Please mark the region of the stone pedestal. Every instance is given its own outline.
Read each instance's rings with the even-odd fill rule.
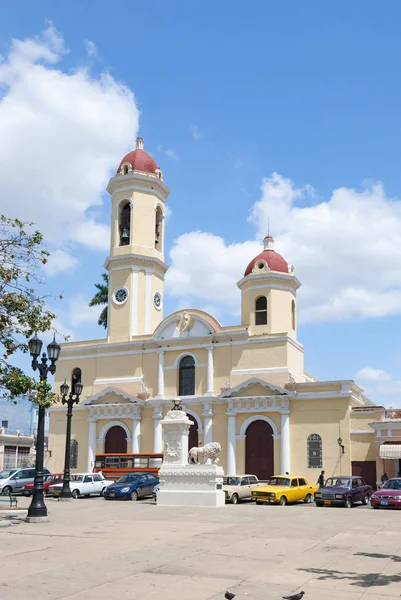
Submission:
[[[176,410],[170,410],[162,421],[164,444],[164,460],[159,472],[160,484],[160,489],[157,495],[157,506],[183,506],[216,507],[225,505],[225,497],[222,487],[224,473],[223,468],[215,464],[188,464],[188,435],[191,422],[184,411]]]

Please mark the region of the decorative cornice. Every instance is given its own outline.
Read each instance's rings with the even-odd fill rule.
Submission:
[[[110,256],[107,258],[104,264],[105,269],[110,270],[114,264],[121,263],[131,263],[127,264],[127,268],[131,268],[133,263],[141,262],[154,265],[158,267],[163,275],[165,274],[169,267],[168,265],[158,258],[153,256],[148,256],[140,254],[129,253],[120,255]]]
[[[286,282],[288,286],[294,288],[295,290],[301,287],[301,283],[295,275],[289,273],[285,273],[274,271],[269,271],[259,274],[258,272],[257,274],[251,273],[244,277],[239,281],[238,280],[237,285],[241,290],[244,284],[249,284],[260,281],[263,282],[274,280]]]

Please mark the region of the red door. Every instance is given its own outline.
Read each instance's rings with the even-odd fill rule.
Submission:
[[[111,453],[122,454],[127,453],[127,444],[126,433],[124,429],[120,426],[114,426],[106,433],[105,446],[105,454]]]
[[[262,420],[256,420],[249,425],[246,431],[246,473],[256,475],[259,479],[264,480],[270,478],[274,473],[274,448],[273,431],[269,423]]]
[[[367,485],[371,485],[374,490],[376,489],[376,461],[352,461],[352,475],[362,477]]]
[[[186,416],[192,421],[192,425],[190,427],[188,439],[188,448],[189,450],[194,447],[198,447],[199,442],[198,433],[198,426],[196,422],[192,416],[188,415]]]

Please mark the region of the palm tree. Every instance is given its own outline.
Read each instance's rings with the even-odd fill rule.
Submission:
[[[101,312],[97,323],[107,329],[108,293],[108,273],[102,273],[102,278],[105,283],[99,283],[95,284],[96,289],[98,290],[94,296],[91,300],[89,304],[90,307],[95,306],[106,305]]]

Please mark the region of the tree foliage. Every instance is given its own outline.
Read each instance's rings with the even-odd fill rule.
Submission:
[[[94,296],[91,300],[89,304],[90,307],[95,306],[100,306],[106,304],[106,305],[101,312],[97,323],[107,329],[108,295],[108,273],[102,273],[102,278],[105,283],[99,283],[95,284],[96,289],[98,290]]]
[[[11,361],[17,352],[28,352],[28,340],[36,333],[44,332],[49,330],[55,315],[45,308],[45,296],[40,295],[37,290],[42,281],[38,274],[39,268],[47,262],[49,254],[42,245],[43,238],[40,232],[32,229],[33,223],[16,219],[11,219],[1,215],[0,220],[0,395],[12,398],[27,394],[37,403],[47,405],[51,399],[49,384],[40,383],[24,373],[22,369],[14,366]]]

